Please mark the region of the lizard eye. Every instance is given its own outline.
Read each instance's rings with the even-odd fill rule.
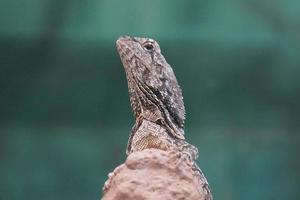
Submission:
[[[154,45],[150,42],[147,42],[143,44],[143,46],[146,50],[151,51],[154,49]]]

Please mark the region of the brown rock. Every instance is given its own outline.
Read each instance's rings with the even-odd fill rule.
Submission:
[[[204,200],[206,195],[200,186],[200,180],[196,172],[193,171],[191,165],[181,159],[179,155],[173,152],[167,152],[156,149],[147,149],[142,151],[133,153],[129,155],[125,163],[117,167],[114,172],[109,174],[109,178],[106,182],[103,188],[104,195],[102,200],[156,200],[160,199],[165,200]]]

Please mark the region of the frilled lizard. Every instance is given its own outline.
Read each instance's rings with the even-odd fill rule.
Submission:
[[[171,67],[166,61],[157,42],[154,39],[124,36],[119,38],[116,43],[118,52],[125,69],[127,80],[131,105],[135,118],[135,124],[131,132],[127,147],[127,154],[149,148],[155,148],[167,151],[174,151],[179,153],[187,160],[193,163],[193,167],[199,174],[202,184],[203,189],[207,192],[207,200],[212,200],[210,188],[205,177],[200,169],[195,162],[198,156],[198,149],[192,145],[185,141],[184,132],[185,109],[183,101],[182,92],[179,86],[174,73]]]

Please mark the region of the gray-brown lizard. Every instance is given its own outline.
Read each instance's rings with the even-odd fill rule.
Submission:
[[[202,183],[202,187],[207,191],[207,200],[212,199],[210,188],[205,177],[200,169],[195,162],[198,156],[198,149],[192,145],[185,141],[184,132],[185,109],[181,90],[171,67],[166,61],[157,42],[154,39],[124,36],[119,38],[116,43],[118,52],[125,69],[128,85],[130,100],[135,118],[135,123],[130,136],[127,147],[127,154],[149,148],[155,148],[167,151],[173,151],[178,152],[189,161],[193,163],[194,168],[198,171]]]

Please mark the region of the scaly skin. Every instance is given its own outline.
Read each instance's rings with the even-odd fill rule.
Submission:
[[[127,79],[131,106],[133,110],[135,118],[135,124],[132,130],[128,143],[127,150],[127,154],[149,148],[155,148],[167,151],[174,151],[179,153],[186,160],[193,163],[193,167],[199,174],[203,188],[207,190],[207,200],[211,200],[212,198],[209,186],[205,177],[200,169],[195,162],[198,156],[198,149],[192,145],[185,141],[184,132],[185,109],[181,90],[178,84],[174,73],[171,67],[166,61],[157,42],[154,39],[124,36],[119,38],[116,43],[119,54],[125,70]]]

